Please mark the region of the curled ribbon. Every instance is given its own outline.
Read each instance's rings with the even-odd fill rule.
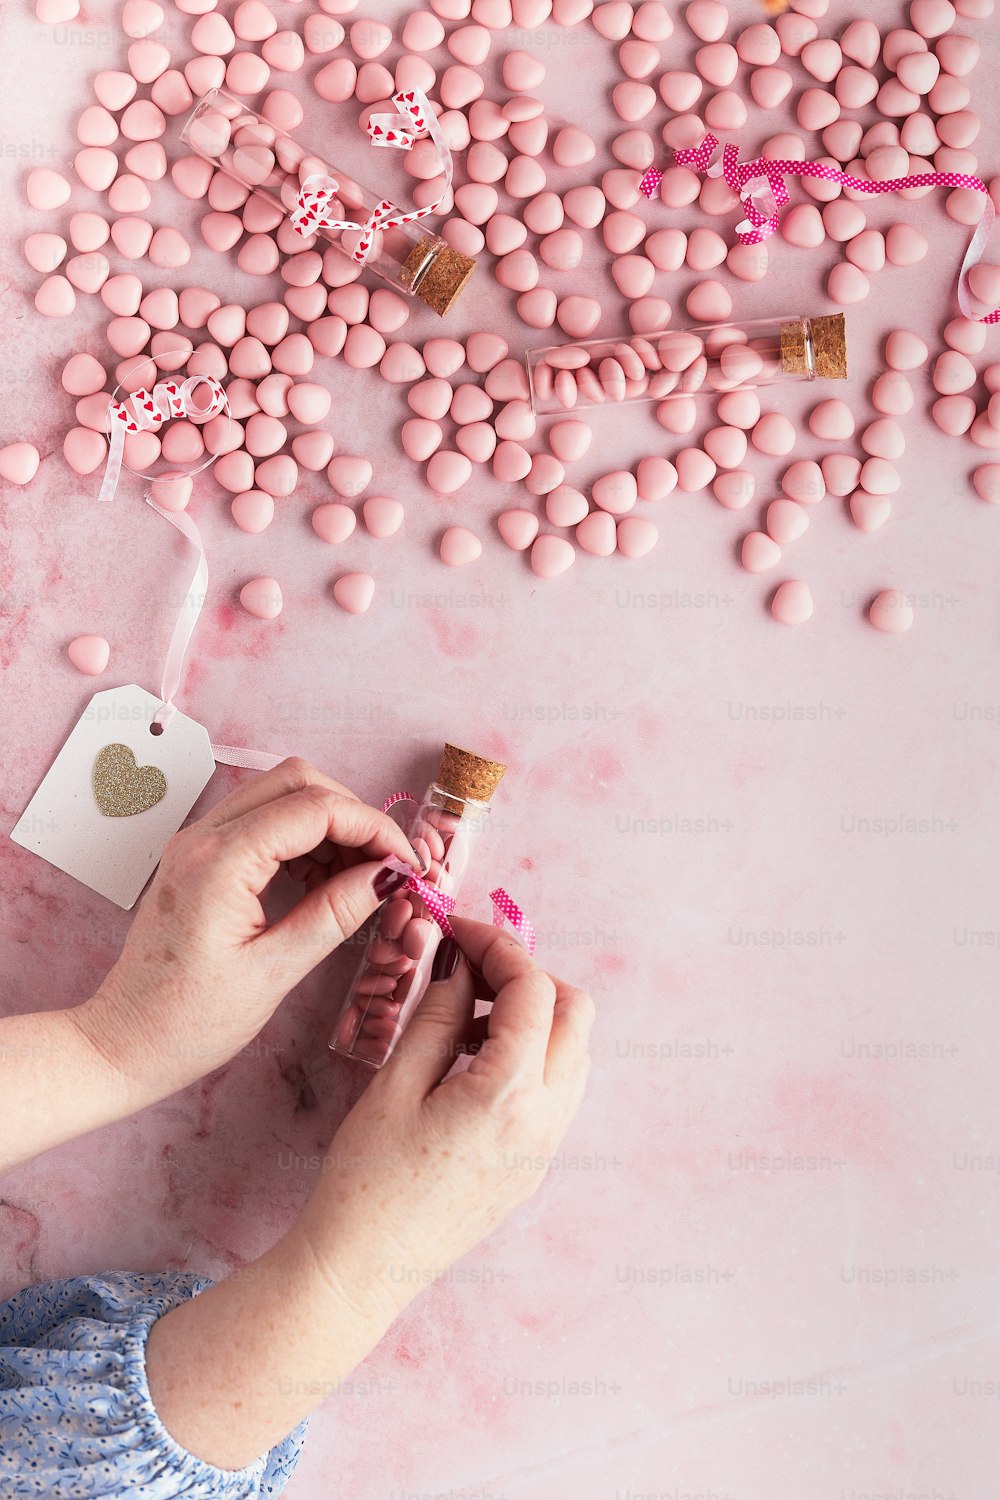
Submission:
[[[203,421],[221,413],[228,404],[224,389],[215,378],[196,374],[179,383],[171,379],[157,383],[151,392],[141,387],[122,401],[111,401],[107,420],[108,426],[109,451],[104,475],[98,497],[99,501],[109,501],[114,497],[120,477],[126,436],[146,430],[156,430],[173,417],[195,417]],[[204,405],[195,400],[195,394],[202,385],[208,389],[210,399]]]
[[[972,237],[959,274],[958,300],[962,313],[971,320],[989,324],[1000,322],[1000,307],[978,318],[968,286],[968,273],[979,263],[995,221],[996,211],[986,183],[973,175],[951,172],[931,172],[878,181],[863,180],[823,163],[761,158],[741,163],[737,146],[731,142],[724,145],[721,163],[711,163],[719,143],[715,136],[707,134],[698,147],[674,151],[675,162],[707,176],[722,176],[740,200],[747,218],[737,226],[737,236],[743,245],[757,245],[769,239],[779,227],[781,209],[790,201],[784,177],[814,178],[834,182],[862,194],[881,195],[921,187],[963,188],[984,194],[984,211]],[[658,190],[663,174],[658,168],[650,167],[640,182],[640,193],[649,198]]]
[[[494,925],[502,928],[504,920],[509,920],[530,955],[534,953],[536,938],[534,926],[523,911],[502,887],[498,887],[489,893],[494,911]]]
[[[448,917],[455,908],[456,903],[454,898],[431,885],[422,877],[414,874],[411,867],[392,857],[385,862],[388,867],[408,876],[407,884],[401,889],[412,891],[423,900],[432,919],[436,922],[444,936],[452,936],[452,930]],[[505,921],[509,921],[529,954],[533,954],[536,941],[534,926],[523,911],[503,888],[498,886],[489,893],[492,905],[494,926],[502,927]],[[417,800],[406,791],[392,793],[383,804],[382,812],[387,812],[399,802],[410,802],[418,806]]]
[[[431,105],[422,90],[414,88],[397,92],[391,99],[397,113],[373,115],[366,126],[369,139],[376,146],[408,150],[425,135],[431,139],[441,156],[445,185],[440,195],[429,205],[403,212],[389,199],[379,200],[364,224],[331,216],[330,207],[337,199],[339,184],[327,174],[312,174],[302,183],[295,207],[289,216],[292,227],[304,238],[321,229],[357,231],[359,238],[350,252],[352,260],[363,266],[372,250],[378,231],[424,218],[436,212],[451,188],[453,176],[452,154]]]

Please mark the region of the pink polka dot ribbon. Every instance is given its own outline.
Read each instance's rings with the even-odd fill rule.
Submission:
[[[114,496],[120,479],[126,437],[142,431],[156,431],[172,418],[194,417],[199,421],[205,421],[227,409],[227,397],[221,384],[212,377],[197,375],[189,377],[180,383],[171,379],[157,383],[151,392],[141,387],[123,400],[110,402],[107,420],[109,449],[105,471],[98,497],[99,501],[110,501]],[[196,394],[203,389],[207,394],[207,400]]]
[[[406,791],[399,791],[394,793],[384,801],[382,808],[383,813],[388,813],[391,808],[400,802],[409,802],[417,806],[419,805],[416,798]]]
[[[422,877],[413,873],[412,868],[393,857],[385,861],[386,866],[408,876],[407,884],[401,889],[414,892],[424,901],[429,915],[438,925],[443,935],[452,936],[452,929],[448,918],[456,905],[455,899],[431,885]],[[536,941],[534,926],[523,911],[501,886],[489,892],[493,908],[493,924],[501,928],[506,920],[510,922],[529,954],[533,954]],[[407,792],[399,791],[390,795],[383,804],[382,811],[387,812],[398,803],[406,801],[418,806],[417,799]]]
[[[359,264],[365,264],[374,247],[378,231],[422,219],[436,212],[450,191],[453,177],[453,161],[451,152],[430,102],[421,90],[414,88],[397,92],[391,99],[397,113],[372,115],[366,129],[371,143],[379,147],[409,150],[425,135],[432,140],[441,158],[445,185],[436,199],[424,207],[401,211],[390,199],[380,199],[364,224],[334,217],[329,209],[337,200],[339,184],[326,174],[313,174],[303,181],[290,221],[294,229],[305,238],[320,229],[356,231],[359,237],[350,251],[351,258]]]
[[[529,954],[533,954],[536,943],[536,936],[534,926],[523,911],[502,887],[498,887],[489,893],[494,909],[494,926],[502,927],[505,920],[510,922]]]
[[[428,914],[437,924],[445,936],[451,935],[452,930],[447,916],[455,909],[455,899],[432,886],[420,876],[412,874],[403,889],[419,895],[427,908]]]
[[[433,886],[421,876],[414,874],[413,867],[390,855],[384,862],[385,867],[407,877],[406,883],[397,894],[409,891],[419,896],[426,906],[428,916],[437,923],[443,935],[448,936],[453,935],[448,916],[455,908],[456,903],[453,897]],[[396,793],[383,807],[383,811],[397,802],[405,800],[417,803],[415,799],[404,793]]]
[[[663,177],[662,170],[652,165],[645,173],[639,184],[639,190],[645,197],[650,198],[657,192]]]
[[[984,194],[984,211],[972,237],[959,274],[958,301],[964,316],[986,324],[1000,323],[1000,307],[981,317],[976,314],[968,284],[968,273],[979,264],[997,215],[987,185],[975,176],[953,172],[931,172],[878,181],[860,179],[825,163],[763,158],[741,163],[737,145],[725,143],[721,161],[712,165],[719,139],[708,133],[697,147],[674,151],[675,162],[707,176],[722,176],[740,201],[747,218],[737,226],[737,236],[743,245],[757,245],[769,239],[779,227],[781,209],[790,201],[785,177],[811,178],[835,182],[861,194],[880,195],[923,187],[961,188]],[[640,181],[640,193],[651,198],[659,188],[663,173],[652,166]]]

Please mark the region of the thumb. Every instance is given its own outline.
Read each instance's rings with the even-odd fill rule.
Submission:
[[[386,1067],[388,1087],[403,1089],[407,1094],[423,1097],[439,1084],[464,1050],[463,1044],[471,1035],[475,1005],[475,981],[467,962],[459,952],[458,962],[450,976],[430,983]],[[458,953],[453,939],[444,938],[435,955],[435,966],[447,968],[448,953]]]
[[[383,898],[375,890],[375,878],[386,873],[383,861],[366,861],[338,872],[304,895],[289,912],[256,940],[265,950],[269,950],[287,989],[293,987],[337,947],[353,935],[380,905]]]

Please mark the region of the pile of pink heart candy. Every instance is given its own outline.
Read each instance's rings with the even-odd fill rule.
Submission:
[[[390,537],[405,520],[399,500],[368,492],[374,469],[364,456],[338,452],[326,422],[332,396],[314,373],[316,357],[337,358],[405,389],[410,411],[399,438],[437,496],[454,496],[486,464],[502,486],[522,485],[525,499],[496,515],[498,535],[544,579],[567,572],[579,555],[641,557],[658,542],[654,512],[672,491],[706,491],[732,511],[749,507],[757,486],[743,464],[749,449],[789,461],[742,548],[743,566],[774,579],[818,500],[842,496],[853,525],[870,532],[890,519],[905,440],[899,420],[915,403],[910,375],[931,360],[925,343],[902,329],[890,337],[857,454],[834,445],[822,461],[791,458],[798,434],[750,388],[712,397],[675,396],[654,406],[657,422],[678,444],[625,470],[570,482],[592,446],[592,426],[572,412],[547,423],[533,415],[524,364],[495,333],[406,339],[412,305],[321,239],[303,239],[276,208],[194,155],[168,162],[162,142],[169,122],[216,85],[248,98],[275,127],[295,132],[304,110],[288,84],[303,69],[323,101],[359,104],[361,126],[400,89],[419,88],[431,98],[457,166],[442,233],[458,251],[484,259],[528,331],[586,340],[603,322],[652,336],[669,326],[678,294],[690,323],[721,323],[733,314],[733,293],[713,271],[750,284],[767,274],[768,248],[734,243],[740,204],[726,182],[667,162],[711,131],[738,132],[748,123],[748,105],[773,111],[794,91],[799,134],[772,135],[759,150],[764,157],[821,160],[872,181],[929,170],[975,174],[979,120],[969,106],[979,43],[956,27],[989,18],[994,0],[913,0],[901,14],[820,33],[828,0],[795,0],[773,21],[761,19],[734,35],[724,0],[691,0],[676,26],[663,0],[432,0],[406,17],[397,42],[388,24],[354,14],[358,0],[321,0],[296,29],[283,28],[263,1],[173,0],[191,25],[179,60],[158,36],[167,18],[158,0],[124,0],[124,68],[95,75],[95,102],[80,115],[71,173],[43,167],[27,176],[27,198],[40,217],[24,253],[41,278],[34,304],[47,317],[70,316],[80,293],[106,304],[109,361],[87,352],[70,356],[61,379],[77,410],[62,452],[76,474],[94,474],[105,463],[109,395],[150,385],[150,367],[225,381],[231,414],[128,435],[124,461],[133,470],[197,468],[210,455],[239,527],[260,534],[308,474],[324,474],[334,495],[312,511],[316,536],[342,549],[360,521],[373,537]],[[859,302],[882,266],[911,267],[928,251],[910,203],[931,188],[878,199],[880,212],[898,203],[899,221],[883,231],[867,223],[871,200],[827,180],[803,180],[781,222],[782,238],[814,255],[827,240],[838,253],[825,284],[833,302]],[[542,57],[503,42],[512,24],[520,42],[539,27],[589,27],[616,47],[623,77],[610,96],[621,126],[608,145],[615,165],[596,170],[597,144],[581,125],[545,116]],[[986,449],[1000,449],[1000,364],[977,369],[987,330],[963,316],[949,320],[931,370],[938,427]],[[205,203],[202,238],[252,276],[279,276],[283,287],[255,305],[226,305],[208,287],[176,285],[192,251],[179,229],[147,219],[157,182],[169,175],[177,192]],[[404,159],[417,205],[432,203],[446,187],[436,147],[424,139]],[[830,445],[852,444],[856,418],[843,400],[823,399],[810,416],[811,433]],[[801,578],[782,577],[769,597],[775,619],[796,624],[813,614],[813,594]],[[607,259],[622,305],[563,291],[563,276]],[[456,568],[477,560],[484,544],[473,526],[450,525],[439,539],[441,561]],[[904,591],[889,587],[870,604],[872,624],[899,633],[914,619]],[[376,583],[369,574],[343,570],[332,583],[335,600],[354,614],[371,606]],[[277,580],[255,577],[241,591],[247,610],[271,618],[283,605]],[[0,450],[0,474],[19,484],[32,479],[39,456],[29,442]],[[967,227],[983,212],[983,195],[958,188],[945,198],[948,215]],[[187,506],[192,480],[158,478],[152,494],[167,509]],[[79,0],[36,0],[40,21],[65,24],[78,16]],[[1000,300],[1000,268],[979,266],[971,290],[990,306]],[[1000,464],[983,464],[973,479],[982,500],[1000,503]],[[653,163],[665,168],[657,199],[647,203],[638,184]],[[502,96],[489,98],[483,69],[499,53]],[[76,649],[98,671],[101,648]],[[942,307],[954,273],[942,267]],[[723,234],[694,218],[718,219]]]

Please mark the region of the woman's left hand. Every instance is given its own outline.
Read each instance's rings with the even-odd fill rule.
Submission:
[[[241,787],[170,841],[150,888],[142,901],[120,958],[93,999],[74,1011],[74,1018],[101,1053],[147,1097],[162,1097],[221,1065],[255,1037],[287,992],[366,920],[380,903],[372,882],[390,855],[418,868],[414,853],[397,823],[303,761],[290,760]],[[262,893],[284,864],[304,885],[304,895],[284,917],[269,925],[261,903]]]

